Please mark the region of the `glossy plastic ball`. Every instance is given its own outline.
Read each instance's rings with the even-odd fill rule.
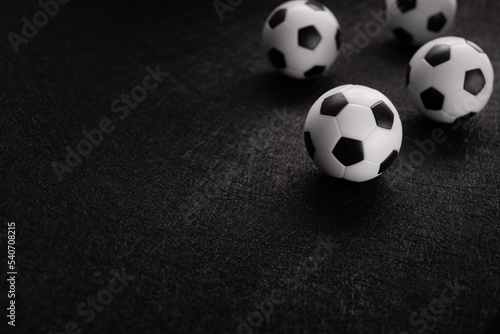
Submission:
[[[460,37],[444,37],[432,41],[421,47],[411,59],[407,74],[407,91],[411,99],[419,110],[426,116],[432,120],[444,123],[452,123],[461,118],[467,119],[477,114],[485,107],[491,96],[493,88],[494,74],[492,65],[488,57],[481,48],[472,42]]]
[[[330,176],[356,182],[363,182],[374,178],[382,174],[392,163],[396,158],[400,150],[402,139],[402,126],[399,115],[395,107],[387,97],[378,91],[364,86],[356,85],[345,85],[333,89],[322,95],[312,106],[307,117],[304,130],[304,138],[308,154],[321,171]]]

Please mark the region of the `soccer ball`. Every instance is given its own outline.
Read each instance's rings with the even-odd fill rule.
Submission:
[[[314,1],[288,1],[277,7],[269,16],[264,26],[262,41],[268,57],[274,67],[280,72],[291,77],[301,79],[311,78],[319,75],[333,64],[340,52],[341,37],[339,23],[331,11],[323,5]]]
[[[493,67],[488,57],[479,46],[470,41],[457,37],[443,37],[430,42],[421,47],[412,58],[409,65],[406,82],[408,94],[419,110],[426,116],[435,121],[446,123],[453,123],[459,118],[467,119],[481,111],[487,103],[492,93],[494,77]]]
[[[305,143],[308,154],[321,171],[330,176],[357,182],[367,181],[380,175],[389,167],[396,158],[400,150],[402,139],[402,125],[396,108],[387,97],[378,91],[364,86],[356,85],[345,85],[333,89],[325,93],[314,103],[309,112],[305,123],[304,134]]]
[[[389,23],[388,26],[397,38],[403,41],[417,45],[421,45],[436,38],[446,35],[450,31],[454,24],[457,8],[457,4],[456,0],[385,0],[385,8]]]

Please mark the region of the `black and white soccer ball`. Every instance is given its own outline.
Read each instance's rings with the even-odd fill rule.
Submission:
[[[322,95],[312,106],[307,117],[304,130],[304,138],[308,154],[321,171],[330,176],[356,182],[362,182],[375,178],[384,172],[397,157],[402,143],[402,124],[398,113],[395,107],[387,97],[378,91],[364,86],[356,85],[345,85],[333,89]]]
[[[411,59],[407,74],[407,91],[411,99],[423,114],[433,120],[444,123],[452,123],[461,118],[469,118],[482,110],[490,98],[493,90],[494,74],[492,65],[488,57],[481,48],[472,42],[460,37],[442,37],[426,44],[419,49]]]
[[[333,64],[340,52],[341,37],[339,24],[333,13],[325,6],[315,1],[289,1],[280,5],[269,15],[264,26],[262,42],[268,57],[274,67],[280,72],[291,77],[301,79],[311,78],[319,75]]]
[[[457,8],[457,0],[385,0],[386,12],[389,22],[388,26],[397,38],[406,42],[417,45],[421,45],[436,38],[447,35],[453,27],[455,20]]]

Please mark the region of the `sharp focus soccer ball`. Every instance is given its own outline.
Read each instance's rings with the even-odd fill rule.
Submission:
[[[396,38],[416,45],[420,45],[437,38],[448,34],[454,24],[457,8],[457,4],[456,0],[385,0],[386,12],[389,22],[388,26],[393,32]]]
[[[407,75],[407,91],[410,97],[420,111],[433,120],[444,123],[454,123],[458,118],[467,119],[481,111],[487,103],[492,93],[494,77],[493,67],[488,57],[479,46],[470,41],[457,37],[443,37],[430,42],[421,47],[411,59]]]
[[[330,176],[357,182],[362,182],[375,178],[385,171],[397,157],[401,146],[402,138],[402,126],[399,115],[395,107],[387,97],[378,91],[364,86],[356,85],[345,85],[333,89],[324,94],[314,103],[309,112],[305,123],[304,136],[308,154],[321,171]]]
[[[314,1],[288,1],[279,6],[271,13],[266,21],[263,31],[263,45],[270,61],[279,72],[291,77],[301,79],[310,78],[320,75],[323,71],[331,66],[339,54],[341,40],[339,23],[334,15],[326,6]]]

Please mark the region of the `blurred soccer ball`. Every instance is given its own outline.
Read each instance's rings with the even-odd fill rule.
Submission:
[[[331,66],[339,54],[341,40],[339,23],[331,11],[323,5],[314,1],[288,1],[279,6],[269,15],[264,27],[262,41],[268,57],[275,68],[280,72],[290,77],[301,79],[311,78],[319,75]]]

